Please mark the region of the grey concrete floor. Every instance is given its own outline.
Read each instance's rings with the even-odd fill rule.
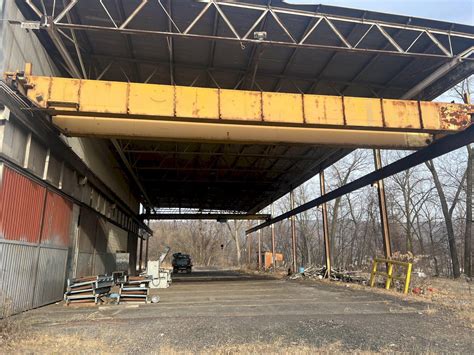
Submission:
[[[191,274],[175,275],[171,288],[155,290],[161,299],[159,303],[136,306],[126,305],[75,308],[56,304],[28,312],[24,315],[34,330],[46,331],[56,334],[81,334],[85,337],[97,337],[126,351],[157,351],[163,345],[170,346],[178,350],[198,350],[224,344],[272,343],[302,345],[320,348],[336,343],[348,350],[443,352],[474,353],[472,329],[460,322],[447,310],[429,310],[427,304],[410,301],[369,291],[351,289],[319,282],[302,282],[274,279],[262,276],[253,276],[230,271],[198,271]]]

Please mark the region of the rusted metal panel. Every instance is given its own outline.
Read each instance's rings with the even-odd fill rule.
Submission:
[[[422,128],[421,125],[422,120],[421,120],[418,102],[414,101],[402,100],[382,100],[383,105],[383,109],[384,121],[385,127],[392,128],[400,127],[405,128],[418,129]]]
[[[470,125],[472,121],[471,115],[474,111],[474,105],[465,105],[461,108],[456,104],[445,104],[439,106],[441,119],[441,128],[449,130],[456,129],[456,127],[466,127]]]
[[[43,227],[41,239],[41,244],[46,244],[64,247],[68,247],[70,243],[71,220],[72,214],[72,202],[58,194],[48,190],[47,194],[43,222]]]
[[[33,308],[42,306],[62,299],[64,292],[67,256],[68,256],[68,250],[64,248],[55,248],[40,246],[34,291]],[[33,291],[32,286],[24,291],[29,293]]]
[[[0,238],[35,243],[39,242],[46,190],[44,187],[22,175],[5,166],[0,191]]]
[[[38,247],[32,244],[23,243],[15,241],[0,240],[0,316],[4,316],[20,312],[32,308],[32,290],[34,286],[35,272],[35,268],[37,257]]]

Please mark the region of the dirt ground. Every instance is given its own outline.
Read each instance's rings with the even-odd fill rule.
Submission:
[[[294,280],[276,279],[263,275],[242,274],[235,271],[203,271],[175,277],[171,288],[156,290],[161,299],[158,304],[74,307],[57,304],[30,311],[3,321],[3,328],[10,328],[10,336],[0,338],[0,352],[29,352],[42,353],[77,352],[216,353],[226,354],[243,353],[341,353],[411,352],[474,353],[472,321],[459,313],[472,311],[472,296],[469,291],[461,308],[452,307],[454,303],[447,298],[445,304],[435,299],[442,298],[445,286],[428,286],[433,290],[423,295],[405,296],[381,290],[374,291],[364,286],[347,285],[314,280]]]

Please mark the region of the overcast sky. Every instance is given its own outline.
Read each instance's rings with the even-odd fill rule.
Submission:
[[[472,25],[474,24],[474,0],[328,0],[324,1],[318,0],[287,0],[288,3],[296,3],[317,4],[322,3],[326,5],[330,5],[369,10],[410,16],[427,18]]]

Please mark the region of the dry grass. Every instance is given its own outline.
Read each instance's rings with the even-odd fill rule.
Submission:
[[[12,303],[7,300],[3,302],[0,308],[0,326],[0,350],[6,344],[10,343],[19,336],[21,337],[24,333],[25,323],[22,316],[18,316],[14,317],[11,316],[12,312]]]
[[[246,344],[224,344],[207,347],[203,349],[189,350],[184,350],[178,347],[166,344],[161,344],[151,353],[158,354],[196,354],[209,355],[213,354],[222,355],[245,354],[273,354],[277,355],[290,354],[299,354],[303,355],[316,354],[375,354],[375,352],[363,350],[352,351],[344,350],[343,346],[338,342],[319,347],[298,344],[286,343],[279,341],[270,344],[261,342]],[[66,352],[71,353],[92,353],[109,354],[126,351],[133,351],[133,349],[115,349],[114,345],[105,343],[97,339],[84,338],[78,335],[54,335],[36,333],[23,339],[10,342],[7,347],[0,347],[0,351],[7,353],[16,353],[57,354]],[[390,352],[388,351],[381,351],[384,353]]]
[[[410,286],[411,290],[418,288],[421,293],[410,293],[406,295],[401,292],[393,289],[387,290],[380,288],[371,288],[367,286],[353,283],[336,282],[325,280],[308,280],[311,282],[329,283],[332,285],[364,291],[393,296],[404,300],[419,301],[427,303],[427,309],[422,312],[426,314],[435,314],[440,307],[451,310],[460,319],[467,322],[470,327],[474,329],[474,308],[473,283],[463,278],[455,280],[444,278],[435,278],[431,277],[423,278],[413,277]],[[302,282],[309,282],[306,279]]]

